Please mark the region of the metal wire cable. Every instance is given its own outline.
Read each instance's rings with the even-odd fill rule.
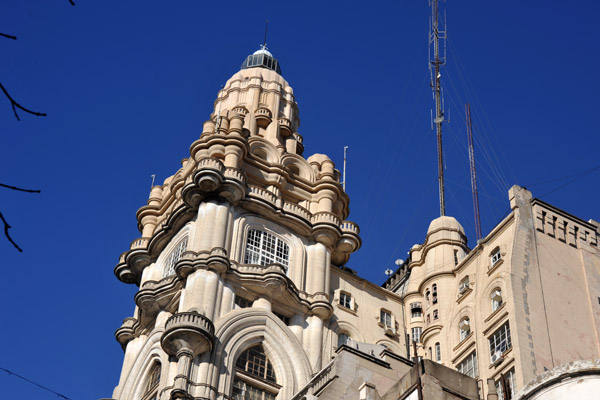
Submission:
[[[57,396],[66,400],[73,400],[68,397],[64,395],[54,391],[34,381],[20,375],[12,371],[2,367],[0,367],[0,371],[1,370],[5,371],[8,374],[19,378],[44,390],[54,394]]]

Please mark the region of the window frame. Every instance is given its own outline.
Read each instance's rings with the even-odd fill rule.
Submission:
[[[459,327],[459,342],[466,340],[466,338],[470,335],[471,331],[470,323],[470,319],[469,317],[465,317],[460,320],[458,327]],[[464,328],[466,325],[467,329]]]
[[[411,330],[411,340],[420,343],[422,332],[422,327],[412,327]],[[416,337],[417,340],[415,340],[415,335]]]
[[[154,362],[154,364],[151,368],[148,374],[146,382],[144,388],[144,392],[141,398],[143,400],[154,400],[158,399],[158,390],[160,382],[161,374],[161,364],[158,362]]]
[[[234,374],[232,382],[231,395],[231,399],[236,400],[243,400],[247,397],[245,395],[249,390],[246,388],[251,388],[256,393],[260,393],[261,400],[274,400],[277,396],[281,386],[277,384],[277,378],[273,367],[261,343],[247,348],[239,354],[234,363]],[[256,363],[256,355],[263,356],[264,366],[260,362]],[[240,361],[245,355],[245,367],[240,367]],[[265,373],[259,374],[255,373],[255,371],[261,372],[263,368]],[[255,352],[252,355],[253,359],[250,358],[251,352]],[[254,363],[250,368],[249,363]],[[236,389],[241,392],[235,393]]]
[[[494,383],[498,396],[498,400],[504,400],[504,394],[502,390],[501,381],[505,377],[507,378],[508,386],[511,392],[508,397],[512,399],[517,392],[516,387],[516,378],[515,369],[513,366],[510,370],[505,373],[500,375],[500,378],[496,381]]]
[[[490,361],[494,355],[498,353],[502,356],[505,352],[512,348],[512,343],[510,331],[510,325],[508,320],[504,323],[489,336],[488,339],[490,351]]]
[[[492,312],[494,312],[500,308],[504,303],[501,288],[495,288],[492,292],[490,296],[491,304],[491,308]],[[499,301],[496,299],[499,298]]]
[[[340,291],[339,299],[338,303],[340,306],[350,310],[353,310],[353,303],[354,303],[352,295],[347,292],[343,291]]]
[[[469,354],[458,363],[456,368],[458,372],[464,374],[473,378],[477,377],[479,373],[478,368],[477,357],[477,353],[475,349],[474,351]],[[467,372],[472,372],[472,376],[470,373]],[[471,367],[468,365],[471,364]]]
[[[244,243],[244,263],[248,264],[265,266],[274,264],[281,265],[286,272],[288,272],[291,258],[291,246],[283,239],[278,235],[269,231],[255,227],[251,227],[246,234],[246,239]]]
[[[490,254],[490,259],[491,267],[493,267],[497,265],[502,259],[501,251],[499,247],[496,247]]]
[[[189,239],[189,235],[185,234],[177,243],[177,244],[173,246],[168,254],[164,259],[162,268],[163,274],[163,278],[175,275],[175,266],[179,260],[183,257],[183,254],[187,251],[187,247]]]

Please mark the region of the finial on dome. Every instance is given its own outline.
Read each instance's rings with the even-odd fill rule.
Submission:
[[[259,67],[269,69],[274,71],[281,75],[281,70],[278,62],[268,50],[267,45],[267,41],[268,19],[266,22],[264,39],[263,44],[260,45],[260,49],[256,51],[251,55],[249,55],[241,66],[241,69],[246,69],[250,68]]]

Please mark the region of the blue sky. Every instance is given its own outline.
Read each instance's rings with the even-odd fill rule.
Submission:
[[[118,381],[123,353],[113,334],[123,318],[133,315],[135,287],[118,282],[112,271],[120,255],[138,235],[134,212],[147,201],[152,173],[159,183],[177,170],[210,113],[218,90],[263,40],[264,20],[270,19],[268,46],[281,63],[283,75],[294,88],[299,107],[306,154],[327,153],[341,169],[344,146],[349,146],[347,176],[352,219],[360,224],[363,246],[347,264],[362,276],[381,284],[385,271],[415,243],[423,242],[429,222],[439,215],[435,136],[430,126],[431,94],[427,64],[428,1],[314,2],[270,2],[128,1],[77,2],[74,8],[65,0],[5,0],[0,9],[0,32],[18,36],[16,41],[0,38],[0,81],[20,104],[49,115],[42,118],[20,113],[21,122],[14,119],[8,100],[0,96],[0,183],[40,189],[42,194],[26,194],[0,189],[0,210],[12,226],[11,235],[25,251],[21,254],[0,237],[0,263],[2,270],[3,327],[0,331],[0,365],[76,400],[109,397]],[[595,29],[600,6],[596,2],[488,1],[447,1],[448,65],[441,71],[449,124],[444,125],[447,211],[464,225],[472,247],[475,243],[463,107],[468,100],[472,106],[483,230],[486,234],[508,212],[507,188],[516,183],[530,188],[534,195],[583,219],[599,219],[600,142],[597,125],[600,57]],[[49,399],[57,397],[0,371],[2,397]]]

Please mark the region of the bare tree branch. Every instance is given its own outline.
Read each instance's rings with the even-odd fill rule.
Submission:
[[[42,191],[38,190],[25,189],[13,186],[0,183],[0,187],[8,188],[8,189],[25,192],[32,193],[39,193]]]
[[[73,0],[68,0],[71,5],[74,6],[75,6],[75,4]]]
[[[13,245],[19,252],[23,252],[23,251],[16,243],[11,237],[8,231],[11,227],[8,223],[0,211],[0,218],[4,224],[4,233],[9,242],[13,244]]]
[[[4,93],[9,100],[10,100],[14,114],[16,118],[16,119],[20,121],[20,119],[17,113],[16,108],[21,109],[21,110],[36,116],[47,116],[47,114],[45,113],[41,113],[30,110],[25,108],[15,101],[10,95],[1,83],[0,84],[0,88]]]
[[[10,39],[15,40],[17,39],[17,37],[12,35],[1,33],[0,32],[0,36]]]

